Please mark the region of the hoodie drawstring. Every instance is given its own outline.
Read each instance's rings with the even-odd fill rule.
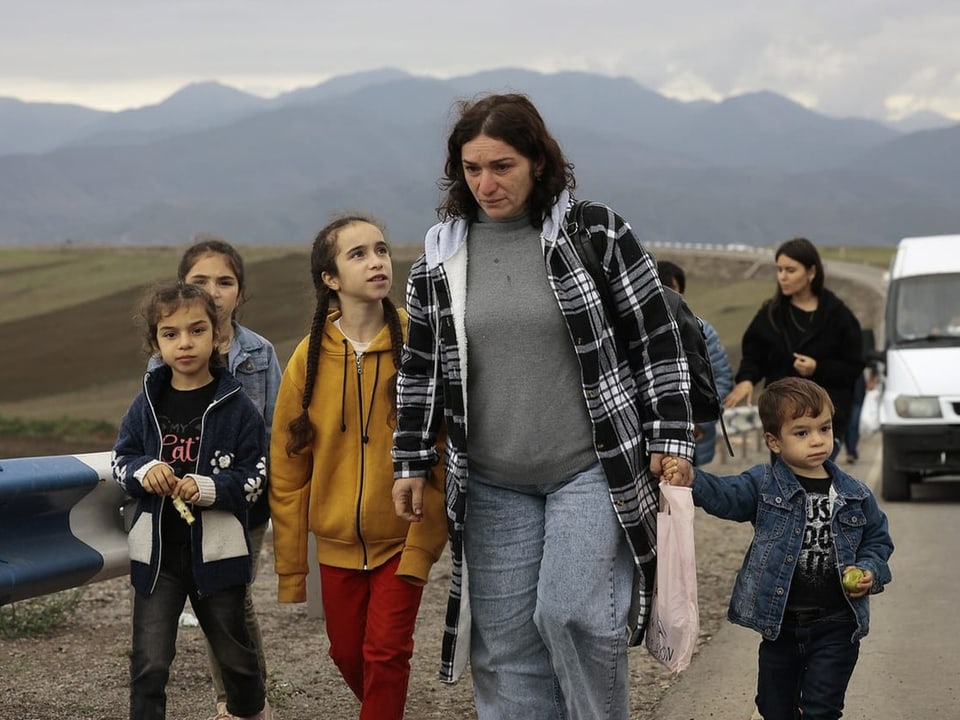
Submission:
[[[373,386],[366,418],[363,417],[362,388],[362,383],[358,381],[362,375],[361,360],[361,356],[357,354],[358,384],[358,396],[360,411],[361,434],[362,442],[366,445],[369,441],[369,427],[372,417],[372,412],[378,384],[381,356],[381,352],[376,353],[376,365]]]
[[[343,361],[342,388],[341,399],[341,431],[342,433],[346,431],[345,417],[345,410],[347,375],[348,339],[342,340],[344,348]]]
[[[381,353],[377,352],[375,372],[369,405],[364,418],[364,413],[362,393],[363,391],[361,379],[363,374],[362,367],[362,354],[355,352],[358,380],[358,404],[360,413],[361,439],[364,444],[369,443],[369,427],[372,417],[378,384],[381,359]],[[341,400],[341,432],[346,432],[345,411],[348,364],[348,339],[342,341],[344,346]]]

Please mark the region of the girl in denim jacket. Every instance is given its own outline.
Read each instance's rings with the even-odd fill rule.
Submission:
[[[720,477],[697,468],[692,486],[694,503],[714,516],[754,524],[755,534],[736,579],[727,619],[761,633],[756,704],[765,720],[792,720],[797,717],[824,719],[841,717],[845,693],[859,654],[859,640],[869,632],[869,595],[880,592],[892,578],[888,562],[893,546],[886,517],[869,488],[828,460],[833,447],[832,403],[824,388],[804,378],[785,378],[768,385],[757,403],[768,446],[777,459],[774,465],[760,464],[738,475]],[[664,462],[664,481],[683,484],[671,458]]]
[[[218,310],[219,338],[217,349],[230,373],[237,379],[264,419],[268,448],[275,405],[281,378],[281,369],[274,346],[265,338],[237,321],[238,310],[246,301],[245,267],[242,256],[228,241],[214,235],[200,234],[182,254],[177,271],[179,282],[201,287],[211,295]],[[266,490],[249,512],[249,529],[252,563],[252,574],[245,601],[245,610],[247,623],[266,679],[266,663],[260,627],[252,596],[252,585],[256,578],[265,535],[270,516]],[[225,720],[230,717],[226,710],[226,694],[221,669],[208,643],[207,649],[218,711],[209,720]],[[162,365],[161,357],[154,355],[148,365],[149,370]]]

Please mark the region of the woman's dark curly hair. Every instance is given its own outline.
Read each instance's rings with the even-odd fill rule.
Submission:
[[[550,133],[536,108],[527,96],[520,94],[492,94],[473,100],[464,100],[457,103],[458,118],[447,140],[447,155],[443,176],[437,185],[447,195],[436,211],[441,220],[463,218],[472,222],[478,219],[478,205],[465,179],[462,161],[462,147],[481,134],[509,145],[531,162],[532,166],[540,168],[527,203],[527,212],[531,225],[539,228],[564,188],[572,193],[576,185],[572,164],[566,159],[558,143]]]

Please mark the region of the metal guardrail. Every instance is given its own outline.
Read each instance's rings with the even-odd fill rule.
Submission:
[[[739,243],[714,243],[692,242],[660,241],[645,241],[643,245],[653,248],[664,248],[687,251],[717,251],[756,255],[772,256],[773,246],[756,246]]]
[[[129,574],[130,569],[124,509],[128,499],[112,476],[109,452],[0,460],[0,606],[15,602]],[[323,618],[319,569],[314,567],[307,579],[307,615],[312,618]],[[316,558],[316,540],[311,532],[309,539],[309,557]]]
[[[109,452],[0,460],[0,605],[6,604],[129,574],[128,544],[123,510],[128,499],[112,478]],[[758,451],[763,448],[763,434],[755,406],[740,406],[725,411],[724,420],[733,446],[747,453],[755,442]],[[307,610],[310,617],[323,617],[318,569],[314,567],[308,578]],[[309,557],[316,557],[315,539],[310,534]],[[719,448],[717,455],[721,464],[727,461],[725,448]]]
[[[125,495],[111,477],[110,452],[99,453],[0,460],[0,605],[123,575],[129,572],[127,540],[122,512]]]
[[[0,460],[0,605],[7,604],[129,574],[128,544],[123,512],[127,498],[112,477],[109,452]],[[755,443],[757,452],[764,449],[763,434],[756,406],[739,406],[725,411],[724,421],[737,456],[748,455]],[[307,611],[309,617],[323,618],[318,568],[313,565],[307,580]],[[725,448],[721,444],[716,455],[720,463],[728,462]],[[316,557],[315,539],[311,533],[308,552],[311,559]]]

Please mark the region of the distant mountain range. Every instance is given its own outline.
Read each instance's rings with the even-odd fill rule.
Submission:
[[[73,106],[0,99],[0,245],[109,244],[182,244],[201,231],[218,233],[238,243],[305,243],[336,212],[362,209],[383,219],[394,242],[418,242],[435,217],[445,141],[455,101],[489,91],[523,91],[533,99],[576,167],[579,196],[613,205],[647,240],[770,245],[799,234],[825,245],[890,245],[902,236],[960,232],[960,125],[931,114],[915,117],[896,127],[865,119],[827,117],[770,92],[749,93],[720,102],[681,102],[659,95],[629,79],[574,72],[547,74],[507,68],[442,81],[387,69],[336,78],[268,100],[212,82],[189,85],[157,105],[114,113]]]

